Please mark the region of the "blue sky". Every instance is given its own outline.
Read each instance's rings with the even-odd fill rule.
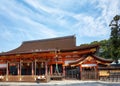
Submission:
[[[18,47],[22,44],[23,41],[33,40],[46,39],[50,38],[66,36],[71,35],[76,35],[77,41],[77,45],[79,45],[85,43],[89,43],[93,41],[98,41],[106,39],[108,39],[110,35],[110,29],[109,24],[112,19],[116,14],[120,15],[120,0],[0,0],[0,52],[7,51],[14,49]]]

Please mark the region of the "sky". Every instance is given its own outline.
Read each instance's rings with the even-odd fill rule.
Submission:
[[[115,15],[120,15],[120,0],[0,0],[0,52],[5,52],[14,49],[18,47],[23,43],[21,42],[32,40],[37,40],[53,38],[60,37],[75,35],[76,37],[76,45],[93,42],[94,41],[98,41],[108,39],[110,36],[110,29],[109,25],[111,21]]]

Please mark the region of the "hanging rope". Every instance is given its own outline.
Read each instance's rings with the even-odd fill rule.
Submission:
[[[59,70],[57,62],[56,63],[56,73],[60,74],[59,73]]]

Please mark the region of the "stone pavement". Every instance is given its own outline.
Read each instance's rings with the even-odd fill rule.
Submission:
[[[37,83],[33,82],[35,83],[31,82],[0,82],[0,86],[120,86],[120,82],[110,82],[96,81],[87,81],[73,80],[64,80],[62,81],[51,81],[47,83]]]

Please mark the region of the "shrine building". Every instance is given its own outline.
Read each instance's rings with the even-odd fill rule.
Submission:
[[[6,52],[0,53],[0,80],[3,81],[25,81],[32,82],[36,81],[39,77],[47,82],[53,79],[61,77],[61,78],[70,79],[89,80],[97,80],[99,77],[99,67],[108,67],[112,61],[112,60],[103,59],[103,58],[96,56],[96,52],[97,53],[99,49],[99,45],[92,45],[80,46],[76,46],[76,38],[73,34],[72,36],[68,36],[55,38],[39,40],[30,41],[26,41],[22,43],[19,47],[13,50]]]

